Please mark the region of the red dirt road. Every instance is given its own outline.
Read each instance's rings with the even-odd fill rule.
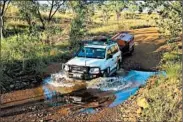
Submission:
[[[21,122],[27,121],[25,122],[34,121],[51,121],[49,122],[58,121],[117,121],[121,120],[120,111],[118,108],[118,106],[113,108],[105,108],[102,110],[96,113],[87,115],[85,114],[79,114],[75,115],[73,111],[73,108],[77,110],[77,106],[79,108],[76,104],[74,108],[72,104],[69,104],[66,106],[51,107],[45,106],[42,103],[38,105],[36,103],[30,106],[26,106],[22,105],[21,109],[25,111],[21,112],[17,111],[19,110],[14,109],[15,113],[12,113],[6,116],[0,118],[1,122],[9,122],[16,121],[18,122],[23,121]],[[133,31],[131,31],[135,36],[135,50],[133,55],[128,57],[124,58],[123,67],[125,69],[149,70],[156,70],[161,58],[161,52],[159,52],[159,49],[165,42],[166,41],[160,38],[156,28],[144,28],[142,29],[137,29]],[[26,103],[28,99],[35,100],[34,97],[40,96],[43,95],[43,91],[41,87],[38,87],[38,88],[22,90],[4,94],[1,95],[1,107],[6,104],[12,102],[10,101],[15,101],[24,100],[24,102],[20,104]],[[112,102],[109,100],[106,104],[110,104]],[[1,113],[2,114],[5,112],[2,108]],[[95,106],[95,103],[89,103],[94,106]],[[6,110],[7,114],[9,110]],[[55,70],[59,70],[58,68]],[[16,102],[12,104],[16,104]]]

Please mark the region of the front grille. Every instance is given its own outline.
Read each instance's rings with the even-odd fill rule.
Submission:
[[[70,71],[73,72],[87,72],[87,67],[81,66],[70,66]]]

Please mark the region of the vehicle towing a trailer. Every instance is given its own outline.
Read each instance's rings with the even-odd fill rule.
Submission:
[[[85,41],[82,42],[81,47],[74,57],[67,62],[63,65],[63,68],[67,76],[67,77],[71,78],[87,80],[99,77],[106,77],[110,76],[115,73],[119,70],[121,65],[123,54],[127,53],[132,54],[134,50],[134,36],[131,34],[127,32],[120,32],[114,36],[110,39],[106,37],[102,36],[103,37],[94,38],[93,40]]]

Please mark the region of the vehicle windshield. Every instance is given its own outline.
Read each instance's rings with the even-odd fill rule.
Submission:
[[[88,47],[84,47],[82,48],[81,48],[77,54],[77,57],[81,57],[92,58],[104,59],[105,57],[105,51],[107,51],[103,48],[96,48]]]

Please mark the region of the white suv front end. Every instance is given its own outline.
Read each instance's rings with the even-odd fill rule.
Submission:
[[[114,42],[112,42],[110,43],[105,45],[95,44],[89,44],[82,47],[78,52],[75,57],[69,60],[65,65],[64,69],[69,77],[74,78],[85,79],[90,79],[102,76],[108,76],[118,70],[120,63],[122,59],[120,50],[119,49],[118,44]]]

